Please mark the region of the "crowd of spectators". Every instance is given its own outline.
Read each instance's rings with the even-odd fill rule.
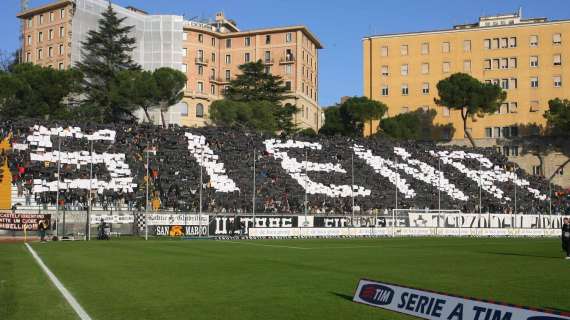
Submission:
[[[473,212],[509,213],[515,211],[522,213],[550,213],[549,200],[540,199],[523,187],[516,187],[511,181],[493,182],[505,196],[499,199],[490,192],[480,191],[479,186],[451,165],[443,163],[429,152],[450,151],[463,151],[481,154],[500,169],[511,170],[506,157],[491,148],[466,149],[461,147],[440,146],[430,142],[396,141],[380,136],[368,139],[356,139],[344,137],[281,137],[233,128],[206,127],[202,128],[186,128],[175,126],[164,128],[150,125],[122,124],[98,125],[86,123],[80,125],[82,132],[89,134],[102,129],[116,130],[115,142],[93,141],[94,153],[124,153],[136,186],[131,190],[100,190],[76,189],[41,192],[34,192],[34,180],[57,180],[57,162],[31,161],[30,152],[65,151],[91,151],[91,142],[87,139],[62,138],[51,136],[52,147],[38,150],[12,149],[8,155],[9,165],[18,194],[25,197],[27,205],[33,199],[44,206],[53,205],[58,201],[60,206],[69,210],[85,210],[91,197],[91,205],[108,210],[144,210],[148,202],[149,210],[165,210],[220,213],[251,213],[255,197],[255,212],[294,213],[345,214],[353,212],[367,214],[395,208],[406,209],[449,209]],[[322,194],[305,194],[303,186],[284,170],[281,163],[267,149],[264,143],[268,139],[291,139],[322,144],[321,150],[293,148],[287,150],[288,156],[299,161],[339,164],[347,173],[312,171],[308,172],[309,179],[328,185],[358,185],[370,190],[370,196],[333,197]],[[403,160],[395,152],[395,148],[402,148],[413,158],[443,172],[446,179],[467,196],[467,200],[457,199],[440,190],[433,184],[423,182],[400,170],[400,177],[416,192],[414,197],[406,197],[398,192],[395,184],[376,172],[365,161],[354,154],[353,145],[371,150],[374,154],[395,162]],[[225,174],[234,181],[239,190],[228,192],[220,192],[213,188],[209,175],[199,165],[188,146],[187,132],[204,137],[208,146],[224,165]],[[47,128],[62,127],[78,127],[76,123],[29,121],[3,123],[2,134],[12,133],[11,144],[25,144],[35,125],[41,125]],[[555,186],[550,189],[544,178],[527,174],[518,168],[516,174],[533,188],[547,196],[563,190]],[[60,179],[90,179],[90,165],[60,164]],[[570,211],[568,197],[553,197],[554,212],[566,212]],[[104,164],[93,165],[93,179],[106,180],[111,178]],[[479,168],[481,163],[473,159],[466,159],[461,162],[468,168]],[[518,209],[513,207],[516,192]]]

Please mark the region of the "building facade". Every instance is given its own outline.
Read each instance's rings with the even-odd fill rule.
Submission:
[[[173,107],[165,114],[167,123],[189,126],[202,126],[208,124],[208,109],[213,101],[223,98],[223,90],[239,73],[239,64],[261,60],[265,63],[268,72],[281,76],[291,91],[291,100],[284,102],[296,105],[299,110],[293,119],[298,127],[318,130],[322,125],[322,111],[318,102],[318,51],[322,46],[317,38],[304,26],[298,26],[241,31],[233,20],[226,19],[222,12],[210,21],[204,22],[184,20],[182,16],[172,15],[151,15],[137,8],[112,5],[119,16],[126,18],[124,25],[133,25],[132,35],[136,40],[136,47],[132,54],[134,60],[146,70],[154,70],[161,67],[168,67],[183,71],[188,78],[183,101]],[[21,61],[62,69],[69,68],[82,59],[81,43],[86,40],[89,30],[97,30],[99,18],[108,5],[107,0],[62,0],[22,12],[17,17],[23,20]],[[160,124],[160,112],[150,112],[154,122]],[[138,116],[142,119],[143,113],[139,112]]]
[[[465,139],[463,121],[459,112],[435,104],[434,100],[438,95],[436,86],[439,81],[457,72],[467,73],[483,82],[499,84],[507,93],[507,99],[497,113],[468,120],[467,128],[480,146],[493,146],[514,160],[523,160],[520,146],[510,144],[510,138],[539,134],[546,124],[544,114],[548,107],[548,101],[555,98],[570,98],[569,86],[565,81],[570,78],[570,20],[550,21],[545,18],[523,19],[520,13],[481,17],[477,23],[453,26],[453,29],[372,36],[363,38],[364,96],[388,104],[388,117],[420,109],[436,111],[434,123],[442,128],[431,133],[435,139],[449,139],[456,143],[463,143]],[[559,177],[562,185],[570,186],[570,174]],[[526,168],[535,166],[534,159],[520,166]],[[443,127],[450,124],[453,129]]]

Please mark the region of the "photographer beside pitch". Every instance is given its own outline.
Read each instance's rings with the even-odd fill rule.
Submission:
[[[561,241],[562,239],[562,247],[563,249],[566,253],[566,258],[564,259],[570,260],[570,219],[568,218],[564,218],[563,221],[562,232],[562,236]]]

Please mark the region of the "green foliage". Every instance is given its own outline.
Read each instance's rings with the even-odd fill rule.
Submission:
[[[133,106],[129,104],[125,105],[119,104],[114,99],[112,91],[116,85],[116,81],[119,73],[124,70],[137,70],[141,68],[132,60],[131,54],[137,41],[129,35],[134,26],[121,26],[126,18],[119,18],[110,4],[106,11],[102,13],[102,17],[99,21],[99,29],[89,31],[87,40],[82,43],[82,52],[84,56],[84,60],[76,65],[85,76],[85,80],[82,84],[85,97],[85,103],[91,108],[95,108],[94,114],[96,115],[95,121],[104,122],[111,122],[132,119]]]
[[[293,115],[297,112],[297,108],[293,105],[289,104],[282,105],[284,100],[291,98],[288,94],[288,90],[285,86],[282,78],[265,72],[265,67],[261,61],[243,64],[239,68],[241,73],[236,78],[230,82],[229,87],[224,93],[225,98],[223,103],[218,103],[214,113],[210,108],[210,117],[215,124],[226,124],[224,125],[239,123],[253,129],[266,131],[270,128],[274,128],[273,131],[282,131],[288,134],[296,131],[293,121]],[[268,112],[271,112],[272,120],[266,119],[267,123],[257,122],[258,118],[265,118]],[[232,108],[225,110],[219,107],[223,105],[230,105]],[[234,108],[240,106],[246,108],[243,110],[238,110]],[[257,106],[264,108],[260,110],[251,109]],[[250,114],[252,118],[245,118]],[[240,115],[236,120],[236,114]]]
[[[306,128],[301,130],[297,133],[301,136],[310,137],[316,137],[317,135],[317,133],[311,128]]]
[[[325,112],[325,125],[321,128],[320,133],[330,135],[363,136],[363,129],[365,122],[375,120],[380,120],[387,110],[387,106],[379,101],[371,100],[366,97],[351,97],[339,106],[331,107],[327,108]]]
[[[437,85],[439,99],[435,99],[436,104],[447,107],[451,109],[461,111],[461,115],[464,123],[464,130],[472,145],[475,147],[475,143],[470,133],[467,129],[467,118],[476,116],[483,117],[484,115],[496,112],[506,98],[506,93],[497,85],[483,83],[469,75],[464,73],[455,73],[449,77],[440,81]]]
[[[381,120],[380,125],[383,133],[393,138],[397,139],[412,140],[412,139],[416,140],[422,138],[422,129],[420,116],[416,113],[404,113],[393,117],[387,118]]]
[[[156,86],[156,102],[160,109],[163,126],[166,127],[166,125],[163,113],[167,111],[169,107],[176,104],[181,101],[184,95],[183,90],[185,84],[187,80],[186,76],[180,71],[169,68],[161,68],[154,71],[153,75]]]
[[[549,101],[549,109],[544,115],[553,134],[557,135],[566,136],[570,136],[570,100],[565,99],[563,100],[557,98]]]
[[[39,117],[49,119],[68,119],[71,115],[68,106],[65,102],[65,99],[78,90],[77,84],[81,79],[81,74],[75,70],[68,70],[62,71],[31,64],[21,64],[11,67],[11,73],[0,72],[0,112],[1,119],[11,119],[32,118]]]
[[[157,85],[153,73],[149,71],[129,70],[123,70],[118,73],[111,90],[111,98],[114,104],[119,105],[126,105],[130,106],[129,109],[140,108],[145,112],[146,120],[150,122],[149,110],[153,107],[157,105]]]
[[[274,115],[275,106],[271,102],[265,101],[261,101],[243,102],[224,99],[213,102],[210,108],[210,117],[216,125],[234,127],[236,126],[271,133],[277,131],[277,122]]]

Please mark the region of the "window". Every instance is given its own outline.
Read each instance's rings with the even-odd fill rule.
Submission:
[[[503,155],[508,157],[509,155],[510,157],[510,148],[507,146],[503,146]]]
[[[210,72],[210,77],[211,79],[215,79],[216,71],[213,67]]]
[[[513,137],[518,137],[519,133],[518,132],[518,128],[517,126],[513,126],[511,127],[510,128],[510,136]]]
[[[509,87],[511,89],[517,89],[518,87],[518,83],[517,78],[510,78],[510,82]]]
[[[266,45],[271,44],[271,35],[266,35],[265,38],[265,43]]]
[[[562,42],[562,35],[559,33],[555,33],[553,36],[553,44],[556,45],[560,45]]]
[[[291,64],[287,64],[286,66],[285,64],[285,73],[289,75],[292,74],[292,66]]]
[[[501,82],[501,88],[506,90],[509,89],[509,79],[502,79]]]
[[[182,51],[182,56],[185,57],[187,56],[187,53],[188,49],[187,48],[183,48]]]
[[[289,32],[287,34],[286,32],[285,42],[288,43],[292,42],[292,34],[293,33]]]
[[[403,96],[407,96],[409,93],[409,88],[407,84],[402,84],[401,91],[401,92]]]
[[[381,95],[384,96],[388,96],[389,94],[389,87],[387,85],[383,85],[381,91]]]
[[[409,71],[408,66],[407,64],[403,64],[405,65],[401,65],[401,75],[406,76],[407,76]]]
[[[465,60],[463,64],[463,68],[464,72],[471,72],[471,61],[469,60]]]
[[[197,52],[197,60],[200,62],[204,62],[204,51],[200,49]]]
[[[65,16],[65,9],[60,9],[60,17],[62,20]]]
[[[554,76],[553,79],[553,84],[555,88],[559,88],[563,85],[562,84],[561,76]]]
[[[429,63],[422,63],[421,68],[421,73],[424,74],[429,74]]]
[[[200,103],[199,102],[196,106],[196,117],[199,118],[203,118],[204,116],[204,108],[202,104]]]
[[[59,63],[58,68],[60,70],[64,70],[64,63]]]
[[[450,43],[448,42],[443,42],[442,45],[442,52],[445,53],[449,53],[450,51]]]
[[[512,69],[517,68],[517,58],[513,57],[514,58],[509,58],[508,67]]]
[[[383,65],[381,68],[381,75],[384,76],[388,76],[389,74],[389,67],[387,65]]]
[[[501,138],[501,128],[499,127],[494,127],[493,132],[494,130],[494,138]]]
[[[199,93],[203,93],[204,91],[204,83],[202,82],[197,82],[197,92]]]
[[[59,55],[63,55],[65,52],[64,46],[65,45],[61,44],[59,46]]]
[[[531,88],[538,88],[539,86],[539,81],[538,77],[531,77],[530,84]]]
[[[187,65],[188,64],[182,64],[181,69],[181,70],[183,73],[187,73],[188,70]]]
[[[515,37],[510,37],[509,40],[509,46],[510,48],[514,48],[517,47],[517,38]]]
[[[264,59],[265,63],[271,63],[271,52],[269,51],[265,51],[264,55]]]
[[[244,61],[247,63],[251,61],[251,54],[248,52],[244,54]]]
[[[184,102],[181,102],[180,105],[180,115],[183,116],[188,116],[188,104]]]
[[[216,55],[217,54],[213,53],[212,52],[211,57],[212,62],[216,62]]]
[[[231,48],[232,46],[232,39],[226,39],[226,48]]]
[[[429,82],[428,84],[427,82],[422,84],[422,94],[427,95],[429,94],[430,90]]]
[[[562,62],[561,59],[562,61],[561,55],[559,54],[557,54],[553,56],[553,65],[556,66],[561,66]]]
[[[533,166],[533,175],[538,176],[542,176],[542,167],[539,165],[535,165],[537,166]]]
[[[538,56],[531,56],[530,59],[530,67],[538,67],[539,65],[539,63]]]
[[[493,137],[492,132],[492,128],[488,127],[489,128],[485,128],[485,137],[487,138],[491,138]]]
[[[216,86],[215,84],[211,84],[211,89],[210,93],[213,95],[216,95]]]
[[[198,41],[199,43],[203,43],[204,39],[204,38],[203,34],[198,34]]]
[[[400,51],[402,56],[407,56],[408,54],[408,45],[401,45],[400,47]]]
[[[53,47],[49,47],[48,50],[48,57],[51,57],[49,58],[53,57]]]
[[[502,103],[497,111],[497,114],[504,114],[508,113],[508,103]]]
[[[508,48],[508,38],[501,38],[500,41],[500,47],[503,48]]]
[[[491,49],[491,39],[485,39],[484,42],[484,48],[487,49]]]
[[[536,112],[540,111],[539,101],[537,100],[532,100],[534,101],[530,101],[530,111],[532,112]]]
[[[448,117],[450,116],[450,111],[449,107],[445,107],[444,105],[443,110],[443,116]]]
[[[285,85],[286,90],[291,91],[292,86],[292,82],[291,81],[287,81],[286,80]]]
[[[231,72],[230,70],[226,70],[225,73],[225,79],[226,81],[230,81],[231,77]]]
[[[500,65],[500,69],[506,69],[508,68],[508,64],[509,62],[508,58],[501,58]]]
[[[53,29],[50,29],[48,32],[48,40],[52,40],[54,37],[54,33]]]
[[[485,61],[484,59],[484,69],[487,70],[491,70],[492,66],[491,60],[490,59],[486,59]]]
[[[492,62],[493,60],[493,64],[492,68],[496,70],[500,68],[500,59],[493,59]]]
[[[409,113],[410,109],[409,111],[409,107],[405,106],[404,105],[401,109],[400,113],[402,113],[400,114]]]
[[[184,32],[182,37],[184,41],[187,40],[188,36],[188,33],[186,32]]]
[[[230,56],[229,54],[225,56],[225,63],[227,64],[231,64],[231,54]]]
[[[198,69],[197,71],[198,75],[203,75],[204,71],[203,71],[204,69],[202,65],[200,65],[199,64]]]
[[[32,53],[28,52],[26,54],[26,62],[31,62],[31,54]]]
[[[537,35],[531,35],[529,38],[529,46],[532,47],[538,47],[539,43],[539,39]]]
[[[425,42],[421,44],[421,54],[425,55],[429,54],[429,43]]]
[[[519,147],[517,146],[511,146],[510,149],[511,156],[519,156]]]
[[[43,49],[38,49],[38,58],[40,61],[43,57]]]
[[[29,18],[27,22],[28,29],[29,27],[30,29],[33,25],[33,19],[31,18]]]
[[[52,10],[49,14],[50,23],[51,22],[53,22],[55,18],[55,14]]]
[[[471,50],[471,40],[464,40],[463,44],[463,48],[464,52],[470,52]]]
[[[43,42],[43,32],[39,32],[38,35],[38,42],[41,42],[39,43]]]
[[[511,102],[510,101],[509,106],[508,112],[511,113],[517,113],[518,111],[518,103],[516,102]]]
[[[496,49],[500,48],[500,39],[498,38],[494,38],[492,42],[492,49]]]
[[[59,37],[62,38],[64,37],[65,29],[63,26],[61,28],[60,26],[59,33]]]
[[[251,37],[245,37],[244,39],[244,43],[246,47],[247,47],[251,46]]]
[[[563,176],[564,174],[564,167],[561,167],[560,165],[556,166],[560,168],[559,169],[557,173],[558,175]]]
[[[451,63],[449,62],[443,62],[442,69],[444,73],[449,73],[451,68]]]
[[[33,36],[29,35],[27,37],[27,43],[28,45],[32,45],[32,37]]]
[[[388,47],[386,46],[382,46],[381,49],[381,56],[385,56],[384,57],[388,56]]]

